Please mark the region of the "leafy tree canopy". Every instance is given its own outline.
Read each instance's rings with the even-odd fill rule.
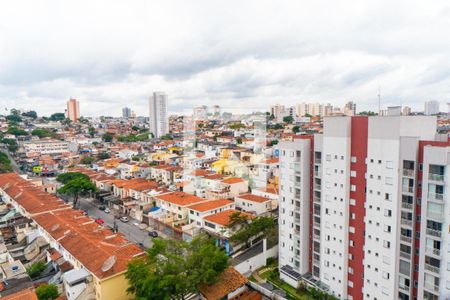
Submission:
[[[6,154],[2,152],[0,152],[0,173],[5,173],[12,172],[13,168],[12,170],[11,162]]]
[[[290,116],[286,116],[283,118],[283,122],[288,123],[292,123],[294,119],[293,117],[289,115]]]
[[[59,294],[57,286],[53,284],[43,284],[36,288],[36,293],[38,297],[39,300],[53,300],[58,298]]]
[[[102,137],[102,140],[106,142],[111,142],[113,139],[113,135],[109,133],[105,133]]]
[[[145,258],[136,260],[129,264],[126,276],[130,284],[128,292],[133,293],[138,300],[153,300],[185,299],[186,295],[197,292],[202,285],[214,283],[218,277],[228,266],[228,257],[224,251],[215,246],[214,241],[203,235],[195,237],[191,242],[176,240],[171,240],[155,239],[152,248],[149,249]]]
[[[49,120],[54,121],[61,121],[65,119],[65,114],[63,113],[56,113],[52,114],[49,118]]]
[[[86,175],[82,173],[78,172],[68,172],[60,174],[59,174],[56,179],[57,181],[62,183],[65,184],[74,179],[81,178],[88,180],[89,180],[89,177]]]
[[[37,118],[37,113],[34,111],[30,111],[22,113],[22,116],[29,117],[35,119]]]
[[[97,190],[95,184],[90,181],[89,178],[87,179],[81,176],[79,176],[75,178],[70,180],[61,187],[58,191],[61,194],[72,196],[73,196],[73,207],[76,208],[78,201],[79,196],[89,195],[90,193],[98,191]]]

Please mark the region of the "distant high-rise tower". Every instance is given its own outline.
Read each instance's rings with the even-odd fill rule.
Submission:
[[[439,113],[439,102],[437,101],[432,100],[430,101],[425,102],[424,114],[427,115],[434,115]]]
[[[213,108],[213,113],[216,117],[217,116],[221,114],[221,109],[219,105],[214,105]]]
[[[349,102],[345,104],[344,109],[344,114],[347,116],[352,116],[356,115],[356,104],[351,101],[349,101]]]
[[[72,121],[73,123],[77,122],[80,116],[79,103],[79,101],[75,99],[71,98],[67,103],[67,106],[66,117]]]
[[[152,97],[149,98],[149,122],[150,130],[154,135],[155,137],[159,137],[169,133],[167,111],[167,95],[162,92],[154,92]]]
[[[132,116],[132,110],[130,108],[126,107],[125,106],[122,110],[122,116],[125,118],[131,118]]]

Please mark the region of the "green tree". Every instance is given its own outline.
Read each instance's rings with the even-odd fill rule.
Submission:
[[[172,135],[168,134],[164,135],[160,137],[162,140],[173,140],[173,139]]]
[[[65,118],[60,121],[61,123],[62,124],[67,126],[71,124],[72,122],[69,118]]]
[[[74,197],[73,198],[73,208],[76,208],[78,202],[79,196],[84,196],[97,191],[97,189],[94,183],[93,183],[88,179],[82,177],[78,177],[76,178],[71,180],[64,184],[58,191],[61,195],[62,194]]]
[[[13,114],[6,116],[6,118],[9,122],[10,121],[18,122],[18,123],[22,121],[22,118],[18,115]]]
[[[218,277],[228,266],[228,258],[224,250],[216,247],[213,240],[204,235],[196,236],[191,242],[176,240],[155,239],[152,248],[149,249],[145,258],[132,261],[128,266],[126,277],[130,284],[128,292],[134,294],[136,300],[184,299],[189,293],[198,293],[199,289],[202,285],[214,283]]]
[[[85,164],[88,165],[93,163],[94,162],[94,158],[90,156],[84,156],[80,161],[81,164]]]
[[[74,179],[80,178],[84,179],[89,180],[89,177],[86,175],[82,173],[78,172],[67,172],[65,173],[59,174],[56,179],[57,181],[63,183],[61,184],[65,184]]]
[[[300,127],[298,126],[293,126],[292,131],[294,132],[292,133],[296,133],[300,132]]]
[[[89,126],[88,131],[91,137],[94,137],[96,132],[95,128],[94,127],[90,127]]]
[[[102,140],[105,142],[111,142],[113,139],[113,135],[109,133],[105,133],[102,137]]]
[[[37,117],[37,113],[34,111],[30,111],[22,113],[22,116],[29,117],[33,119],[36,119]]]
[[[55,133],[46,129],[42,129],[38,128],[39,129],[35,129],[30,133],[34,136],[38,136],[39,138],[50,137],[55,137]]]
[[[53,284],[43,284],[36,288],[36,293],[38,297],[39,300],[53,300],[58,298],[59,294],[57,286]]]
[[[25,136],[29,134],[26,131],[15,126],[10,126],[7,131],[7,133],[12,134],[16,136]]]
[[[11,162],[6,154],[2,152],[0,152],[0,173],[5,173],[12,172],[13,168],[12,170]]]
[[[56,113],[52,114],[49,118],[49,120],[54,121],[61,121],[65,119],[65,114],[63,113]]]
[[[279,129],[283,129],[284,128],[282,124],[277,123],[277,125],[276,123],[273,127],[273,129],[278,130]]]
[[[40,274],[45,270],[46,266],[47,265],[43,262],[35,262],[26,270],[29,276],[33,279],[39,277]]]
[[[102,151],[104,152],[100,152],[97,156],[97,159],[101,160],[108,159],[111,157],[109,153]]]
[[[274,218],[261,216],[256,218],[251,221],[253,222],[245,223],[241,223],[245,226],[243,226],[229,238],[231,242],[242,243],[246,243],[247,247],[249,246],[252,239],[257,237],[262,238],[273,238],[274,235],[276,235],[276,222]]]
[[[293,120],[294,120],[292,116],[288,115],[290,116],[287,116],[283,117],[283,122],[288,123],[289,123],[289,124],[293,122]]]

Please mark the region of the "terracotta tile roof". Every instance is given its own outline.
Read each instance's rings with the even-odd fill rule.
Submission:
[[[203,177],[206,179],[213,180],[219,179],[223,179],[225,177],[221,174],[213,174],[209,175]]]
[[[236,196],[236,198],[241,198],[246,200],[255,202],[262,203],[267,202],[272,200],[269,199],[261,196],[250,194],[246,194],[242,195]]]
[[[201,212],[207,211],[215,209],[235,203],[233,201],[225,199],[220,199],[218,200],[212,200],[205,202],[192,205],[188,207],[190,209]]]
[[[40,226],[57,241],[66,250],[87,269],[99,278],[103,278],[108,277],[126,270],[128,262],[144,252],[136,245],[131,243],[121,234],[115,234],[110,230],[99,225],[90,218],[84,215],[82,211],[70,209],[62,211],[45,213],[34,217],[35,222]],[[116,256],[116,261],[112,268],[107,271],[103,272],[102,267],[106,260],[112,256]]]
[[[230,216],[235,213],[239,213],[248,217],[249,218],[253,218],[250,214],[243,212],[238,211],[234,209],[229,209],[231,210],[226,210],[216,214],[204,217],[204,220],[223,226],[227,226],[230,222]]]
[[[192,176],[204,176],[212,174],[212,172],[208,170],[204,169],[195,169],[197,170],[193,170],[191,173]]]
[[[3,174],[0,174],[0,187],[31,215],[42,213],[53,210],[70,209],[71,206],[55,196],[52,195],[45,192],[38,187],[34,186],[31,182],[24,179],[16,173],[7,173]]]
[[[247,283],[248,283],[248,279],[237,271],[234,267],[229,267],[220,275],[216,283],[208,286],[204,286],[200,288],[200,293],[208,300],[219,300],[241,287]]]
[[[265,160],[261,163],[268,164],[272,164],[279,163],[279,158],[270,158]]]
[[[221,182],[228,184],[233,184],[243,182],[245,181],[241,178],[233,177],[231,178],[225,179]]]
[[[187,206],[198,203],[207,201],[207,199],[200,198],[194,195],[183,192],[171,192],[173,193],[169,193],[162,195],[158,196],[155,198],[181,206]]]
[[[38,300],[38,298],[35,292],[30,288],[15,293],[10,295],[4,296],[3,295],[2,300]]]
[[[259,188],[258,190],[263,192],[273,194],[278,195],[278,190],[274,188]]]

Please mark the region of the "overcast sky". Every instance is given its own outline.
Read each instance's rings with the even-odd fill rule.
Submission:
[[[17,107],[36,110],[40,115],[64,110],[67,99],[72,96],[80,100],[81,114],[85,116],[105,115],[120,115],[122,107],[129,106],[140,115],[147,115],[147,98],[154,91],[164,91],[169,95],[169,112],[190,112],[193,106],[218,104],[228,111],[242,111],[267,110],[271,104],[280,103],[291,105],[300,102],[327,102],[341,107],[348,100],[356,101],[358,110],[378,110],[377,92],[381,86],[382,105],[408,105],[423,111],[423,102],[432,99],[441,101],[441,111],[447,111],[446,103],[450,101],[450,3],[446,1],[225,1],[59,1],[15,1],[0,2],[0,109]]]

